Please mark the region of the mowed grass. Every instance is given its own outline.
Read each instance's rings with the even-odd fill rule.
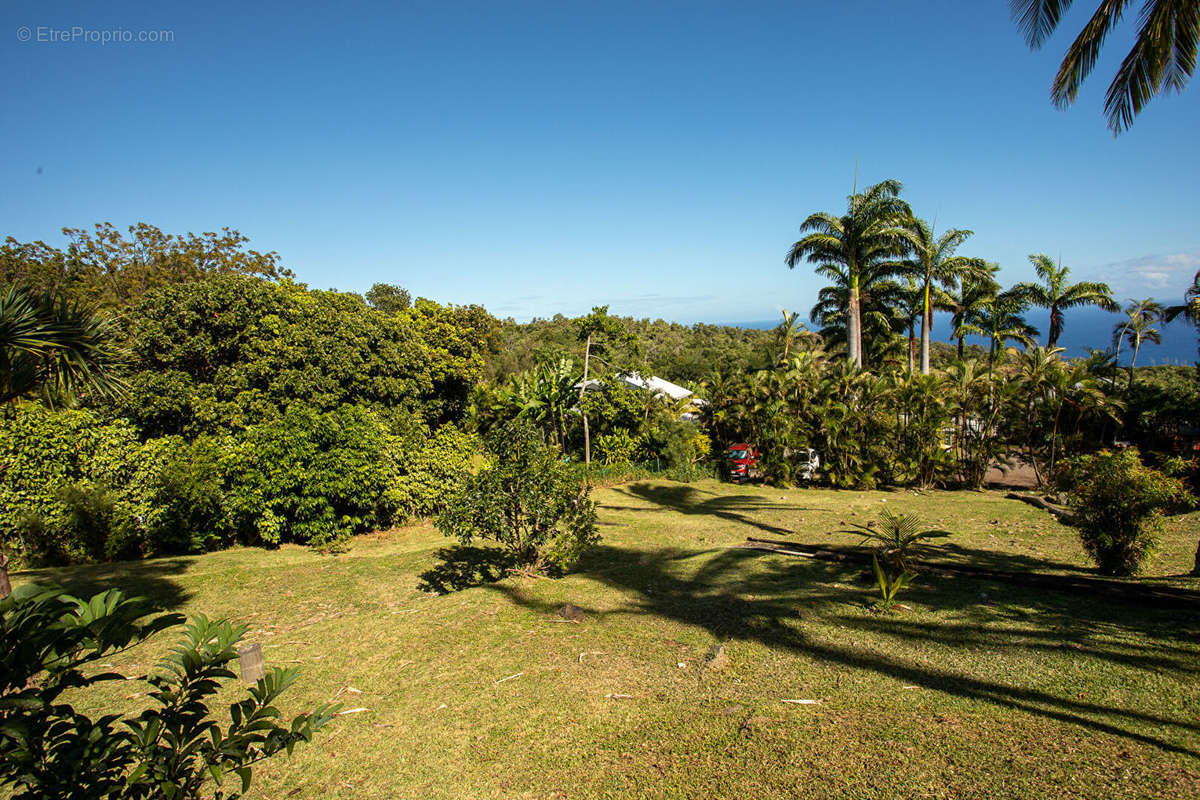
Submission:
[[[303,665],[303,675],[284,703],[289,712],[332,700],[363,711],[338,717],[313,743],[257,769],[252,796],[346,798],[852,797],[859,798],[1194,798],[1200,795],[1200,612],[1137,607],[1096,595],[1067,594],[964,578],[922,578],[901,599],[911,610],[879,615],[867,607],[874,594],[860,567],[741,549],[748,535],[812,545],[857,543],[836,529],[875,518],[882,508],[920,512],[931,525],[955,531],[944,557],[994,568],[1090,575],[1076,535],[1045,513],[995,493],[792,490],[651,481],[600,490],[602,542],[573,574],[561,580],[511,578],[441,595],[422,590],[422,576],[451,543],[428,524],[357,538],[347,554],[323,557],[304,548],[242,549],[202,556],[22,574],[17,579],[51,578],[82,589],[110,585],[151,595],[170,608],[247,621],[271,665]],[[1173,518],[1145,579],[1200,591],[1200,581],[1186,577],[1200,533],[1200,514]],[[167,635],[119,657],[111,663],[130,676],[149,666],[171,640]],[[107,709],[135,709],[143,683],[107,684],[100,702]],[[730,663],[722,669],[706,668],[705,653],[723,644]],[[567,601],[586,610],[581,624],[566,622],[555,613]]]

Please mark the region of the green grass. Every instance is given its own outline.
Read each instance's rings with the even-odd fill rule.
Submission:
[[[1010,798],[1193,798],[1200,795],[1200,612],[1156,609],[967,578],[922,578],[899,599],[912,610],[880,615],[867,607],[874,595],[861,567],[739,549],[747,536],[820,544],[854,544],[859,537],[834,532],[845,523],[866,523],[883,508],[920,512],[931,525],[955,531],[944,558],[993,568],[1091,575],[1075,534],[1041,511],[993,493],[793,490],[650,481],[600,490],[602,542],[574,574],[560,580],[509,579],[439,596],[420,589],[422,573],[439,564],[438,551],[451,544],[428,525],[357,538],[347,554],[325,557],[295,546],[269,551],[242,549],[203,556],[31,573],[88,588],[111,584],[150,594],[172,608],[233,617],[252,624],[249,640],[261,642],[269,665],[303,664],[304,673],[285,704],[294,710],[332,699],[369,711],[339,717],[313,744],[257,770],[252,796],[268,798],[703,797]],[[1200,515],[1173,518],[1144,579],[1200,590],[1200,581],[1186,577],[1200,531]],[[147,667],[170,640],[164,636],[112,662],[129,675]],[[135,708],[143,685],[132,682],[106,687],[106,707]],[[723,670],[704,669],[705,652],[722,643],[731,661]],[[587,611],[582,624],[563,622],[554,611],[568,601]],[[814,705],[786,704],[783,699],[818,700]]]

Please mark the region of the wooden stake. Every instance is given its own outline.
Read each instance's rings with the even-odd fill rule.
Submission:
[[[261,644],[252,644],[238,649],[240,671],[242,680],[248,683],[255,683],[266,675]]]

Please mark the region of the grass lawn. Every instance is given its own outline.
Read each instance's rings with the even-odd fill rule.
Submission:
[[[38,576],[150,594],[169,607],[246,620],[271,665],[303,664],[305,672],[283,705],[295,709],[333,699],[368,711],[341,716],[311,745],[257,769],[252,796],[344,798],[843,797],[868,798],[1195,798],[1200,796],[1200,600],[1191,611],[1144,608],[1095,596],[1054,592],[965,578],[922,578],[900,599],[912,610],[873,614],[861,567],[735,548],[749,536],[816,544],[852,544],[858,538],[834,532],[844,523],[868,521],[883,508],[920,512],[932,526],[954,530],[945,558],[994,568],[1090,575],[1076,536],[1048,514],[995,493],[792,490],[651,481],[600,490],[602,542],[573,575],[561,580],[507,579],[441,595],[422,590],[422,574],[439,564],[439,551],[451,544],[429,525],[357,538],[347,554],[326,557],[295,546],[272,551],[241,549],[202,556],[19,574],[17,582]],[[1146,579],[1200,591],[1200,580],[1176,577],[1190,569],[1200,529],[1200,514],[1172,519]],[[131,675],[151,663],[172,638],[167,635],[121,657],[113,665]],[[104,688],[107,708],[135,709],[145,686],[133,681]],[[730,662],[722,670],[705,667],[705,653],[723,643]],[[559,619],[555,610],[568,601],[586,610],[579,625]]]

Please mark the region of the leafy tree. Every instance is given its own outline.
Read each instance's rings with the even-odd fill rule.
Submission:
[[[800,231],[806,235],[792,245],[784,261],[791,269],[804,260],[817,266],[818,273],[830,277],[840,277],[846,284],[847,359],[856,366],[863,366],[861,289],[865,278],[881,278],[891,270],[884,266],[903,254],[905,246],[900,223],[912,215],[908,205],[898,197],[903,186],[897,180],[885,180],[849,197],[845,214],[839,217],[825,212],[813,213],[801,224]]]
[[[479,538],[495,541],[528,573],[561,573],[570,568],[586,548],[597,541],[595,504],[588,498],[589,488],[574,478],[557,448],[543,442],[537,430],[526,420],[514,420],[497,426],[485,437],[489,461],[478,473],[467,478],[462,487],[447,503],[436,524],[445,535],[457,537],[464,546]]]
[[[230,228],[200,234],[172,235],[144,222],[129,226],[128,238],[110,223],[99,223],[91,230],[64,228],[63,232],[70,240],[64,251],[41,242],[21,243],[10,236],[0,250],[0,283],[29,282],[39,291],[62,295],[74,302],[96,303],[103,308],[123,308],[135,303],[148,291],[221,275],[235,274],[277,280],[292,277],[292,273],[279,265],[279,255],[273,252],[263,253],[244,247],[250,240],[239,232]]]
[[[1116,135],[1129,128],[1134,119],[1155,95],[1164,90],[1182,92],[1195,68],[1197,43],[1200,38],[1200,5],[1194,0],[1145,0],[1139,18],[1139,30],[1134,44],[1124,59],[1106,93],[1105,108],[1109,127]],[[1129,5],[1128,0],[1108,0],[1102,2],[1067,51],[1052,85],[1051,98],[1057,107],[1066,108],[1075,101],[1080,87],[1093,70],[1104,42]],[[1031,49],[1039,49],[1059,25],[1062,16],[1072,4],[1072,0],[1011,0],[1013,16]]]
[[[1013,288],[1030,305],[1048,309],[1050,313],[1047,347],[1053,348],[1061,335],[1065,324],[1064,310],[1087,305],[1094,305],[1109,311],[1117,311],[1119,307],[1112,298],[1110,287],[1106,283],[1090,282],[1070,283],[1070,268],[1057,264],[1046,254],[1031,254],[1029,258],[1041,283],[1024,282]]]
[[[921,292],[921,374],[930,374],[930,342],[932,327],[932,315],[936,305],[938,289],[960,285],[963,280],[981,278],[986,270],[985,263],[980,259],[953,255],[963,242],[973,234],[971,230],[950,229],[939,237],[935,236],[933,226],[921,219],[913,217],[905,221],[903,228],[912,255],[903,263],[903,270],[917,278]]]
[[[365,296],[366,302],[373,308],[388,313],[394,313],[407,310],[412,307],[412,300],[411,295],[407,290],[395,285],[383,283],[374,283]]]
[[[222,726],[208,705],[224,680],[237,677],[226,666],[237,657],[235,646],[248,628],[195,615],[185,626],[183,638],[161,663],[161,671],[141,678],[151,684],[150,707],[130,719],[112,713],[93,719],[66,702],[102,682],[126,679],[122,674],[95,670],[101,661],[183,620],[179,614],[161,614],[142,623],[149,610],[142,600],[128,599],[116,588],[82,601],[54,588],[27,584],[0,601],[0,783],[18,798],[107,798],[137,800],[152,798],[239,798],[249,789],[254,764],[308,741],[331,719],[337,707],[325,706],[282,723],[276,700],[296,679],[298,668],[274,668],[229,709],[230,724]],[[237,788],[226,791],[226,775],[237,774]]]
[[[48,404],[69,402],[84,394],[113,398],[124,394],[128,387],[118,374],[123,364],[123,354],[115,341],[115,332],[109,320],[87,307],[50,294],[35,295],[11,285],[0,293],[0,404],[10,404],[17,399],[39,397]]]

